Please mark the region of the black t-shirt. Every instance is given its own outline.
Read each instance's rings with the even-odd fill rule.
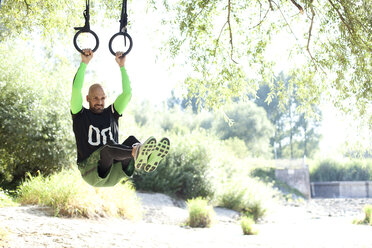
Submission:
[[[103,110],[103,112],[99,114],[94,113],[90,110],[83,107],[81,111],[76,114],[72,114],[73,124],[73,130],[75,134],[76,143],[77,147],[77,163],[81,162],[88,158],[93,152],[103,145],[105,145],[110,139],[118,143],[118,120],[120,116],[115,109],[112,104]]]

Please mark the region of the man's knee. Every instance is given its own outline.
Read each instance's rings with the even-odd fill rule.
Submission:
[[[127,146],[131,146],[136,143],[138,143],[141,141],[137,141],[139,140],[134,136],[132,135],[128,137],[122,144]]]

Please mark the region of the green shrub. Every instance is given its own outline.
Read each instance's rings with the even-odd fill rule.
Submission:
[[[344,165],[344,175],[342,179],[344,181],[365,181],[372,180],[372,160],[370,164],[365,161],[357,160],[352,160]]]
[[[300,197],[304,198],[305,196],[298,190],[290,186],[286,183],[282,181],[276,179],[275,172],[275,168],[271,167],[259,167],[252,169],[250,173],[250,176],[257,178],[261,181],[269,184],[273,187],[277,188],[284,194],[292,195],[293,194],[299,197]]]
[[[255,222],[252,218],[244,216],[243,215],[240,222],[242,230],[244,235],[255,235],[257,234],[257,230],[255,230],[255,225],[254,227]]]
[[[263,205],[261,201],[256,201],[258,200],[249,202],[243,212],[244,215],[251,218],[255,221],[257,221],[265,216],[267,210]]]
[[[187,225],[191,227],[210,227],[214,221],[215,215],[215,213],[212,206],[209,206],[207,200],[204,199],[200,197],[199,197],[195,199],[191,199],[186,202],[188,207],[189,215],[189,217],[187,221]]]
[[[235,185],[231,185],[225,189],[221,194],[219,197],[219,201],[218,205],[222,207],[234,210],[240,212],[247,208],[244,204],[245,199],[246,189],[239,187]]]
[[[142,190],[158,192],[176,195],[185,199],[191,199],[199,196],[204,197],[212,197],[214,193],[214,189],[210,174],[210,157],[205,140],[203,140],[203,136],[197,131],[186,136],[170,136],[171,148],[167,157],[163,160],[155,171],[151,173],[137,173],[133,178],[137,189]]]
[[[0,208],[2,207],[6,207],[15,206],[16,204],[11,197],[6,194],[6,192],[4,192],[0,187]]]
[[[325,160],[323,161],[322,161],[313,168],[310,172],[310,180],[314,182],[331,181],[341,181],[342,177],[342,169],[341,164],[335,161],[331,160]]]
[[[70,164],[74,146],[71,128],[71,117],[69,111],[69,104],[68,95],[70,91],[65,90],[67,70],[60,72],[65,69],[62,65],[58,65],[61,69],[48,68],[48,70],[41,70],[47,61],[40,65],[33,60],[29,50],[25,51],[8,48],[0,45],[0,60],[5,63],[0,63],[0,185],[10,187],[18,184],[25,177],[26,171],[34,175],[38,170],[45,174],[50,174]]]
[[[365,215],[364,222],[366,224],[372,225],[372,205],[366,205],[364,208]]]
[[[223,207],[227,208],[243,213],[243,214],[252,218],[257,221],[265,215],[268,208],[273,205],[276,197],[279,196],[278,192],[274,190],[268,185],[254,179],[244,176],[240,178],[236,176],[222,185],[219,190],[217,197],[217,205]]]
[[[310,180],[314,182],[335,181],[365,181],[372,180],[372,160],[359,160],[355,159],[347,162],[340,162],[332,160],[326,160],[320,161],[311,167],[310,174]]]
[[[142,215],[141,206],[139,201],[136,196],[133,186],[129,183],[119,184],[114,187],[106,188],[95,188],[85,183],[81,177],[78,169],[72,170],[65,170],[47,177],[41,175],[35,176],[31,176],[22,184],[19,187],[18,201],[22,204],[29,204],[47,206],[51,207],[55,211],[55,215],[84,217],[88,218],[98,216],[122,216],[128,219],[140,219]]]
[[[255,168],[250,172],[250,176],[259,178],[260,180],[267,183],[271,183],[276,180],[275,173],[275,168],[271,167],[257,167],[259,168]]]
[[[372,227],[372,205],[366,205],[363,210],[365,215],[364,219],[360,220],[357,219],[353,220],[353,224],[362,224],[371,225]]]

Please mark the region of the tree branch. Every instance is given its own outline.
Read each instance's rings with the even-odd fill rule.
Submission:
[[[206,4],[200,9],[200,11],[191,18],[192,20],[189,25],[190,26],[192,26],[193,25],[195,21],[202,12],[206,7],[210,1],[211,0],[208,0]]]
[[[228,11],[227,22],[229,29],[230,40],[231,50],[230,57],[233,62],[237,64],[238,64],[233,58],[233,53],[234,49],[233,44],[233,39],[231,25],[230,21],[231,5],[231,0],[228,0]]]
[[[216,53],[217,48],[219,43],[219,40],[225,27],[227,23],[228,22],[225,22],[221,29],[218,37],[216,41],[216,44],[213,55],[217,54]]]
[[[369,51],[372,51],[372,50],[366,42],[366,41],[362,39],[359,35],[356,34],[354,29],[349,25],[343,16],[340,12],[336,7],[332,1],[333,0],[328,0],[328,1],[331,5],[333,8],[337,13],[342,22],[346,27],[351,37],[349,38],[357,42],[356,40],[360,40],[366,47]],[[355,37],[352,36],[355,35]],[[342,4],[341,5],[344,7]]]
[[[313,26],[314,20],[315,15],[316,15],[314,10],[313,1],[311,1],[310,4],[310,8],[312,16],[311,17],[311,22],[308,33],[308,39],[306,48],[309,55],[314,65],[316,70],[318,70],[318,62],[313,56],[310,50],[310,41],[311,39]],[[320,64],[320,68],[323,73],[326,74],[324,70]]]
[[[207,0],[206,4],[202,7],[200,11],[195,15],[193,19],[196,20],[197,18],[209,3],[210,1],[211,0]]]
[[[345,6],[345,2],[342,0],[338,0],[338,2],[343,8],[345,13],[349,16],[351,16],[350,12]],[[365,32],[369,32],[368,31],[364,24],[360,22],[361,21],[357,18],[354,18],[354,22],[355,20],[362,28],[362,30],[363,28]]]
[[[312,30],[314,21],[315,14],[312,3],[311,2],[310,7],[312,15],[311,18],[311,22],[310,27],[308,33],[309,33],[308,36],[307,47],[307,51],[317,70],[317,64],[315,60],[310,51],[310,42],[312,34]]]
[[[295,38],[297,41],[298,39],[292,29],[290,25],[284,15],[282,11],[281,10],[280,6],[278,4],[273,1],[274,3],[278,8],[284,20],[289,28],[291,32]]]
[[[365,25],[362,24],[358,18],[359,17],[355,17],[355,18],[351,15],[349,10],[345,5],[344,1],[337,0],[337,1],[342,7],[346,16],[348,19],[352,19],[349,23],[353,24],[353,21],[355,26],[355,23],[359,24],[359,25],[364,31],[364,32],[368,33],[368,31],[365,26]],[[359,39],[366,47],[369,51],[372,51],[372,49],[364,39],[359,35],[355,31],[353,27],[353,25],[351,25],[350,28],[354,33],[357,36],[353,39]]]
[[[255,28],[261,25],[264,21],[265,20],[270,9],[270,7],[266,12],[264,16],[260,21],[259,23],[254,26],[248,29],[250,30]]]
[[[298,4],[295,0],[291,0],[292,3],[299,9],[301,14],[305,13],[304,12],[304,11],[301,5]]]
[[[27,14],[29,13],[30,5],[31,4],[28,4],[26,0],[24,0],[25,6],[26,4]]]
[[[268,0],[270,9],[273,11],[274,11],[273,5],[272,4],[272,0]]]
[[[24,0],[24,2],[28,10],[30,4],[27,3],[27,0]]]
[[[333,2],[331,1],[333,0],[328,0],[328,1],[331,5],[333,8],[337,13],[343,23],[347,28],[351,36],[354,32],[352,31],[354,31],[348,24],[340,12],[339,9],[337,9]]]

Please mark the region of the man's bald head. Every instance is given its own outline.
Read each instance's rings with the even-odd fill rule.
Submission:
[[[102,91],[104,94],[104,91],[102,85],[97,83],[98,84],[95,84],[91,85],[88,92],[88,96],[90,96],[96,92],[94,91]]]
[[[102,113],[105,105],[105,102],[106,96],[104,92],[103,87],[99,84],[94,84],[90,86],[89,91],[87,96],[87,100],[89,103],[90,110],[95,113]]]

